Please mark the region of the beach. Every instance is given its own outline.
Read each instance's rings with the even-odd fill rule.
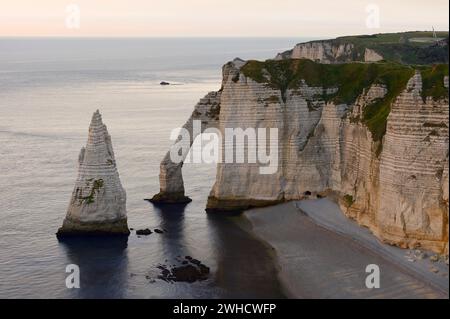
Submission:
[[[249,210],[244,213],[243,219],[238,224],[273,248],[276,261],[278,265],[278,276],[286,296],[293,298],[443,298],[448,298],[448,265],[442,260],[432,262],[431,257],[436,255],[431,252],[421,252],[422,257],[416,257],[413,251],[387,245],[381,242],[367,229],[346,218],[335,203],[326,198],[322,199],[290,202],[274,206]],[[380,270],[380,288],[366,288],[366,267],[371,264],[377,265]]]

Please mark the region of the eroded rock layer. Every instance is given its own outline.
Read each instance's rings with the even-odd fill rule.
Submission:
[[[66,216],[62,226],[58,231],[57,236],[80,235],[101,235],[105,234],[128,235],[129,231],[127,224],[126,209],[126,194],[120,182],[110,136],[98,110],[93,114],[86,146],[81,149],[79,157],[79,171]]]

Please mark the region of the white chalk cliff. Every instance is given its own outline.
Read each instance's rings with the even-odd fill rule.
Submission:
[[[129,235],[129,230],[127,225],[126,208],[126,194],[120,182],[110,136],[98,110],[93,114],[89,129],[89,134],[86,146],[80,149],[78,175],[64,222],[57,234],[59,236],[85,234],[100,235],[106,234]]]
[[[312,60],[317,62],[324,63],[344,62],[348,62],[353,60],[352,54],[354,50],[354,45],[350,43],[335,44],[328,41],[312,41],[314,42],[299,43],[290,51],[278,54],[275,59],[279,60],[291,58],[292,59],[299,59],[304,58]]]
[[[364,62],[375,62],[383,60],[383,56],[379,53],[372,49],[365,48],[363,53],[358,52],[358,49],[351,43],[335,43],[329,40],[322,41],[315,41],[296,44],[293,49],[279,54],[275,57],[276,60],[289,59],[309,59],[313,61],[327,64],[334,63],[352,62],[356,60]]]
[[[274,175],[261,175],[257,164],[218,163],[216,180],[208,200],[207,211],[212,212],[239,210],[317,195],[332,196],[338,201],[346,215],[369,228],[382,240],[403,247],[420,247],[448,253],[448,126],[449,114],[448,93],[440,96],[425,96],[421,72],[408,67],[393,66],[393,74],[399,70],[407,76],[401,89],[394,93],[388,89],[400,82],[396,79],[389,85],[377,80],[361,90],[353,101],[336,103],[333,99],[326,99],[327,95],[340,94],[340,87],[310,85],[301,77],[295,86],[278,87],[270,83],[271,74],[265,69],[253,77],[246,75],[259,64],[237,60],[224,65],[222,89],[218,92],[209,93],[197,106],[188,123],[199,117],[208,126],[218,127],[223,134],[225,128],[245,128],[275,127],[279,129],[278,138],[279,168]],[[172,164],[167,155],[161,165],[161,197],[172,192],[184,191],[180,164]],[[387,108],[372,118],[385,117],[375,129],[370,121],[363,120],[371,106],[380,107],[384,98]],[[437,76],[426,80],[427,88],[448,86],[448,76]],[[276,70],[276,63],[288,63],[286,70],[292,69],[291,63],[302,65],[302,60],[279,60],[268,66]],[[389,72],[390,64],[375,65],[384,77]],[[317,64],[310,62],[304,66],[309,70]],[[355,67],[371,67],[367,65],[354,63]],[[266,84],[264,77],[269,78]]]

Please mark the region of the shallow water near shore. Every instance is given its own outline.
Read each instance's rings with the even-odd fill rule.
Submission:
[[[184,207],[156,207],[143,200],[159,192],[159,164],[170,144],[169,138],[171,130],[182,125],[191,113],[196,102],[208,92],[220,88],[222,64],[235,57],[263,59],[271,57],[305,39],[0,39],[0,208],[0,298],[196,298],[241,297],[256,298],[283,297],[275,276],[276,268],[266,247],[237,226],[228,218],[205,215],[206,200],[215,178],[215,165],[186,164],[183,168],[186,192],[194,201]],[[134,232],[127,240],[76,239],[60,243],[54,234],[63,221],[76,177],[79,150],[85,144],[91,115],[99,107],[111,136],[122,183],[127,192],[128,223],[130,228],[163,228],[166,233],[137,237]],[[170,283],[157,279],[159,272],[156,266],[161,263],[172,264],[178,256],[187,256],[198,259],[212,269],[208,280],[192,283]],[[81,289],[67,289],[65,284],[67,264],[79,264],[81,275]],[[159,86],[162,80],[180,85]]]

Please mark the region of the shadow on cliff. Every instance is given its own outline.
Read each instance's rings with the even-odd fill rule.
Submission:
[[[71,289],[75,298],[124,298],[128,283],[128,274],[127,237],[93,237],[87,238],[75,237],[60,240],[60,244],[64,249],[67,255],[68,263],[79,265],[80,271],[80,289]]]

